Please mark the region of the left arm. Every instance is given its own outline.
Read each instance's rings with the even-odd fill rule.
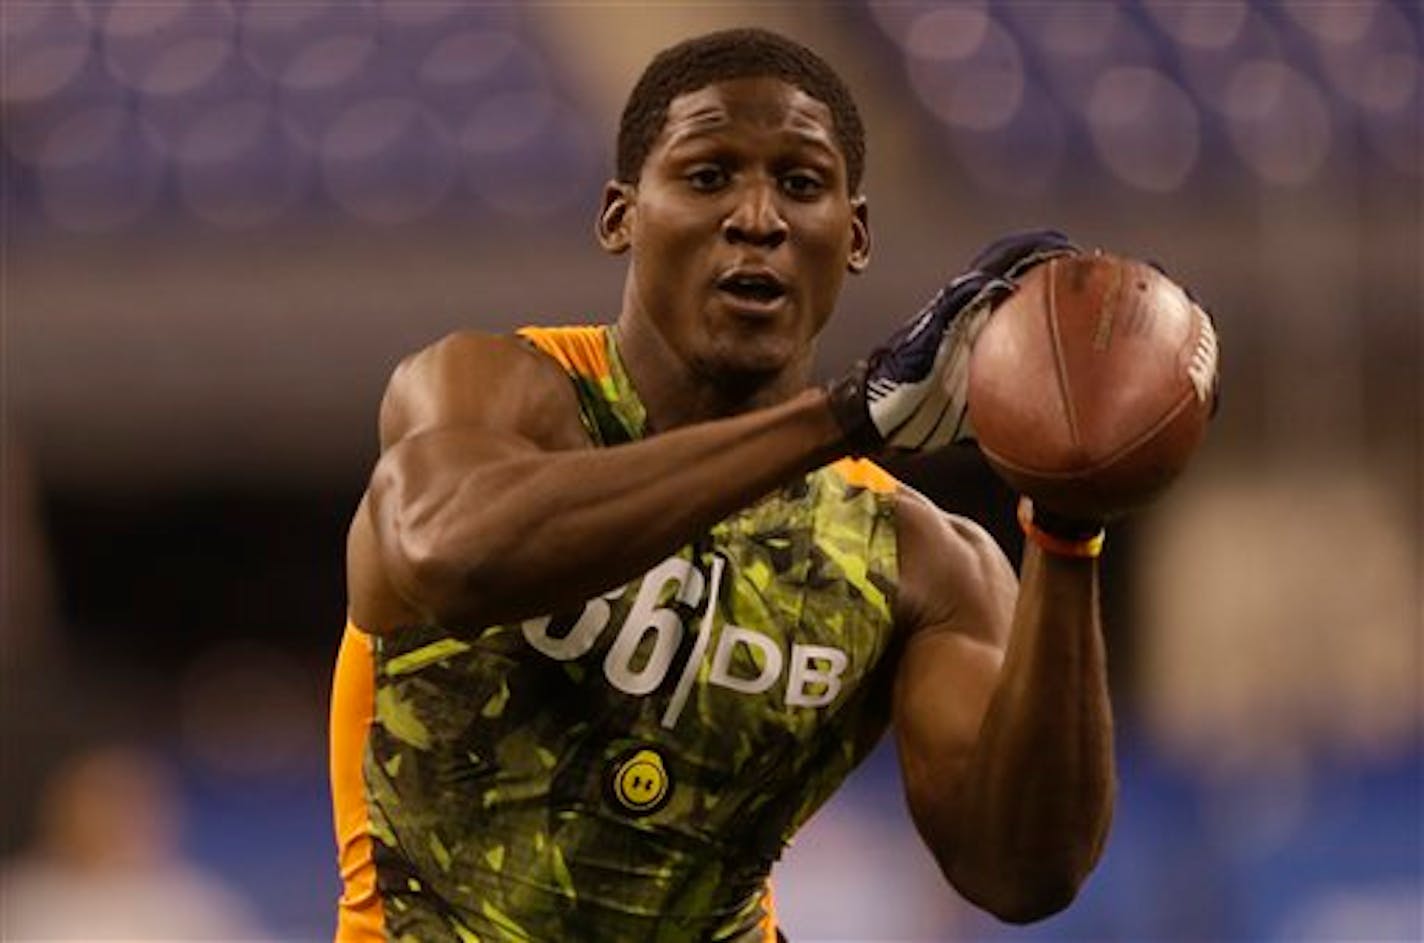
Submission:
[[[1022,923],[1041,919],[1067,907],[1100,855],[1111,817],[1114,789],[1111,716],[1099,615],[1097,561],[1055,556],[1026,541],[1021,583],[991,537],[973,523],[944,515],[912,491],[900,495],[901,592],[896,614],[908,635],[895,680],[894,721],[909,807],[917,828],[950,882],[968,899],[1006,921]]]

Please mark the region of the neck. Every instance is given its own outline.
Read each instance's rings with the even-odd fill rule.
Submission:
[[[646,412],[650,431],[666,431],[685,425],[732,416],[784,402],[808,386],[814,347],[808,347],[797,360],[774,373],[736,374],[703,369],[680,358],[657,330],[643,318],[628,315],[626,311],[617,322],[618,352]]]

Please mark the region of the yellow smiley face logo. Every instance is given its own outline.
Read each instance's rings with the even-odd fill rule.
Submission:
[[[615,767],[612,779],[612,792],[620,804],[627,810],[636,814],[648,814],[660,808],[668,797],[672,785],[663,760],[658,753],[650,749],[639,749],[630,756],[625,756]]]

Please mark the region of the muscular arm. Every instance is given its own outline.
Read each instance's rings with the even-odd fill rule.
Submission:
[[[1028,923],[1065,908],[1098,859],[1111,817],[1114,788],[1111,716],[1099,619],[1095,561],[1053,557],[1028,543],[1017,592],[1013,572],[991,538],[973,524],[942,516],[915,494],[902,498],[902,617],[912,626],[895,682],[895,728],[912,819],[949,880],[966,898],[1007,921]]]
[[[552,362],[511,339],[464,334],[450,337],[402,365],[393,377],[382,411],[383,450],[348,538],[348,570],[353,618],[368,631],[385,632],[412,620],[481,625],[556,611],[630,579],[719,520],[795,475],[817,467],[839,454],[843,437],[821,391],[810,391],[774,408],[684,428],[623,446],[589,449],[569,378]]]

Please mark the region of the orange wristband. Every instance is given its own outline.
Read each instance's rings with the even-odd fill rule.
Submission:
[[[1105,540],[1105,531],[1101,529],[1093,536],[1078,540],[1061,537],[1047,532],[1034,524],[1032,501],[1026,496],[1020,498],[1017,509],[1017,516],[1019,523],[1027,538],[1049,553],[1060,556],[1079,558],[1096,558],[1100,556]]]

